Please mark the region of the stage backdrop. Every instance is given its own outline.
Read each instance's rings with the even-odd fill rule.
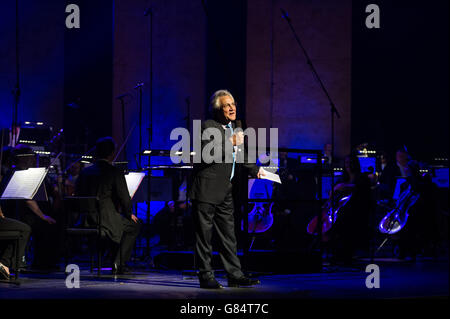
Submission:
[[[330,106],[326,97],[306,62],[306,58],[297,43],[287,23],[282,17],[280,8],[286,10],[316,69],[342,117],[335,122],[336,154],[341,157],[350,150],[351,58],[351,0],[337,1],[333,0],[313,1],[265,0],[248,0],[246,109],[248,126],[257,127],[275,127],[279,129],[279,145],[284,147],[322,149],[323,145],[330,142]]]
[[[73,1],[81,6],[81,30],[69,30],[65,28],[65,0],[58,4],[49,0],[37,3],[22,0],[20,10],[21,81],[22,95],[19,108],[19,121],[43,121],[59,128],[68,125],[80,142],[87,140],[91,143],[100,135],[112,134],[119,144],[123,140],[120,102],[114,97],[128,93],[125,97],[125,128],[127,133],[138,121],[138,96],[133,87],[139,82],[143,82],[143,146],[148,146],[150,61],[150,16],[144,16],[145,9],[152,7],[153,14],[153,148],[169,148],[174,143],[168,140],[172,128],[186,125],[187,105],[185,99],[189,97],[192,119],[205,118],[208,98],[215,89],[229,88],[239,101],[239,114],[253,127],[278,127],[280,131],[280,146],[307,148],[322,148],[323,144],[330,141],[329,108],[328,102],[311,72],[285,21],[281,18],[280,7],[287,10],[315,65],[342,116],[336,123],[336,145],[339,155],[349,150],[350,110],[350,74],[351,8],[350,1],[225,0],[205,2],[209,11],[209,20],[201,1],[119,0],[92,3],[86,0]],[[0,24],[0,91],[1,127],[8,127],[11,121],[12,90],[15,80],[14,57],[15,35],[14,1],[2,5]],[[133,161],[133,156],[137,151],[139,133],[136,125],[127,146],[128,160]],[[84,112],[66,107],[79,99]],[[87,115],[76,118],[71,114],[75,112]]]
[[[21,93],[18,112],[18,121],[44,122],[57,128],[61,128],[63,123],[64,71],[64,32],[65,6],[64,1],[43,1],[19,1],[19,31],[18,35],[20,84]],[[15,1],[2,1],[0,5],[0,128],[11,127],[13,98],[11,92],[15,86],[16,80],[16,14]]]
[[[133,89],[138,82],[143,82],[143,126],[142,130],[143,146],[147,147],[149,138],[148,129],[150,125],[149,119],[150,87],[150,15],[144,16],[146,8],[152,7],[153,23],[153,136],[152,147],[158,149],[169,149],[176,141],[169,141],[170,131],[176,127],[186,127],[187,105],[186,98],[191,103],[191,119],[203,118],[205,98],[206,23],[205,14],[200,1],[154,0],[156,1],[138,0],[134,1],[116,0],[114,11],[115,22],[114,27],[114,59],[113,70],[114,76],[112,113],[113,117],[114,136],[117,141],[122,141],[122,117],[120,101],[115,98],[119,95],[128,94],[124,99],[126,104],[125,111],[126,135],[135,124],[136,126],[127,145],[128,159],[134,162],[133,158],[138,149],[139,132],[138,128],[139,108],[138,90]]]

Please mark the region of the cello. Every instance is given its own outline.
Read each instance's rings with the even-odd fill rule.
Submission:
[[[274,203],[264,202],[253,202],[253,206],[252,210],[248,214],[248,232],[253,234],[257,233],[261,233],[267,231],[271,227],[273,223],[273,219],[272,208]],[[272,182],[265,180],[255,179],[251,185],[249,191],[250,195],[249,198],[258,199],[269,199],[271,194],[269,188]],[[241,229],[244,230],[244,224],[242,220]]]
[[[331,187],[333,187],[328,200],[322,207],[320,222],[318,216],[314,216],[307,227],[307,232],[312,235],[316,235],[319,234],[319,227],[321,227],[322,241],[329,241],[330,239],[327,233],[335,224],[341,213],[344,207],[348,205],[352,197],[352,192],[348,192],[349,189],[353,190],[355,179],[361,174],[360,169],[359,160],[353,156],[347,156],[345,159],[344,182]]]
[[[413,192],[412,188],[410,184],[407,189],[401,193],[400,197],[395,208],[388,213],[380,222],[378,228],[381,233],[391,235],[396,233],[400,231],[406,224],[408,220],[410,210],[418,200],[420,197],[420,195],[414,191]]]
[[[396,203],[396,207],[390,211],[383,217],[378,226],[378,230],[382,233],[388,235],[393,235],[401,231],[405,226],[410,216],[410,212],[420,198],[420,195],[415,188],[411,182],[411,180],[407,181],[408,185],[406,189],[401,193]],[[380,245],[375,252],[375,253],[379,251],[387,241],[390,238],[387,236]],[[413,172],[409,178],[415,178],[413,177],[422,178]],[[410,163],[407,168],[414,171],[414,165],[412,168]],[[426,175],[424,174],[422,177]]]
[[[328,241],[329,239],[327,233],[332,227],[334,225],[342,210],[347,204],[351,200],[352,194],[344,196],[335,195],[334,198],[336,203],[333,205],[331,205],[331,198],[322,206],[321,219],[320,223],[317,215],[308,223],[307,232],[312,235],[318,235],[319,228],[319,224],[321,224],[322,228],[322,241]],[[334,210],[332,209],[334,205]]]

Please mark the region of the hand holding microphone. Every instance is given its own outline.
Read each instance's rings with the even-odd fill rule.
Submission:
[[[236,120],[236,128],[240,129],[230,137],[233,146],[238,146],[243,144],[244,142],[244,134],[242,130],[242,124],[241,120]]]
[[[231,136],[230,138],[233,146],[238,146],[243,144],[244,142],[244,133],[241,131],[239,131]]]

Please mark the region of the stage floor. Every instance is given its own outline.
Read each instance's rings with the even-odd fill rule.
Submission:
[[[376,259],[374,263],[378,265],[380,270],[380,288],[367,289],[366,284],[366,277],[370,274],[365,272],[365,266],[371,262],[360,261],[358,268],[324,268],[323,273],[282,275],[264,274],[260,276],[261,285],[250,288],[226,288],[226,279],[221,272],[217,274],[219,282],[224,285],[226,289],[214,290],[208,290],[200,289],[196,277],[184,276],[180,271],[137,271],[132,275],[113,277],[104,271],[105,275],[100,278],[92,275],[86,270],[81,270],[80,281],[80,288],[68,289],[65,284],[66,275],[62,272],[47,274],[22,274],[20,278],[20,285],[0,283],[0,299],[189,299],[296,299],[337,298],[342,299],[403,298],[449,298],[449,267],[448,260],[424,260],[412,262],[397,262],[393,260]]]

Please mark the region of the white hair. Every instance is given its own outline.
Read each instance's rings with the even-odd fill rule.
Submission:
[[[234,98],[231,93],[227,90],[222,89],[215,92],[214,92],[210,99],[210,108],[211,114],[215,117],[221,109],[221,105],[219,102],[219,98],[225,96],[230,96],[233,100],[234,102]]]

